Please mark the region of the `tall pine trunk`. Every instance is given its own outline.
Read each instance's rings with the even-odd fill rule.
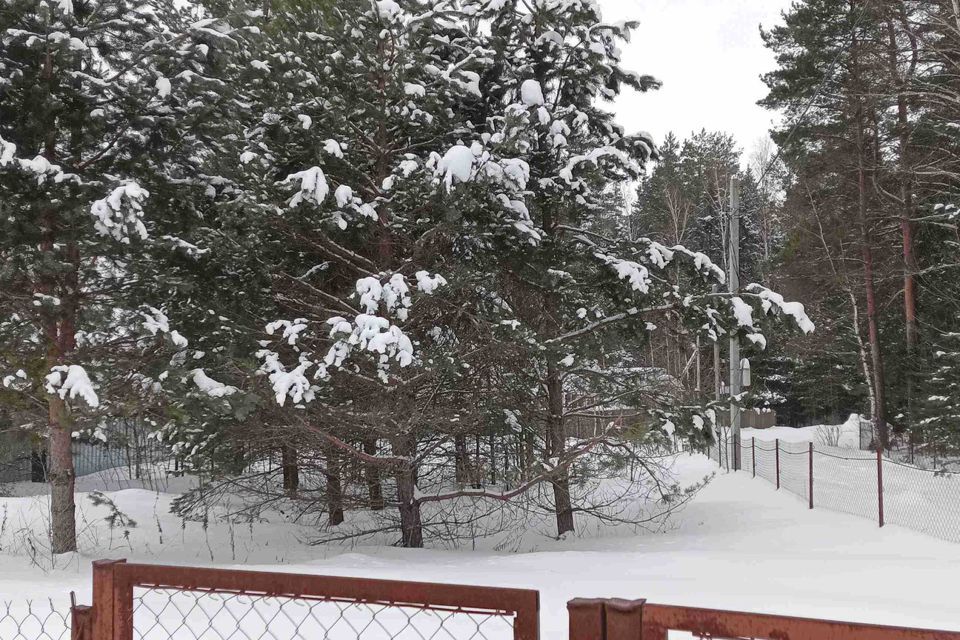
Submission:
[[[423,534],[420,504],[416,497],[417,470],[414,462],[416,441],[414,434],[401,434],[394,439],[393,449],[396,456],[407,458],[411,461],[397,466],[396,475],[398,507],[401,529],[401,543],[403,547],[412,548],[421,548],[423,544]]]
[[[562,382],[559,371],[555,363],[551,360],[548,364],[547,388],[549,413],[547,424],[547,436],[549,444],[549,453],[552,465],[556,463],[563,457],[565,449],[565,439],[563,413],[564,405]],[[565,468],[553,476],[551,482],[553,487],[558,536],[574,531],[574,514],[571,501],[569,469]]]
[[[862,71],[860,55],[860,38],[855,25],[852,37],[852,69],[855,95],[854,114],[854,133],[856,150],[857,170],[858,210],[860,226],[861,256],[863,264],[863,279],[866,299],[868,331],[874,388],[874,404],[872,412],[873,427],[878,441],[878,447],[885,449],[889,448],[889,436],[885,410],[885,385],[884,368],[880,340],[876,294],[872,237],[868,208],[866,154],[865,98],[866,92],[862,82]],[[851,2],[851,12],[856,8]]]
[[[380,471],[379,467],[375,464],[371,463],[365,463],[364,470],[368,496],[369,508],[373,510],[382,510],[385,505],[382,487]],[[377,445],[377,440],[375,436],[369,436],[364,438],[362,444],[364,453],[371,456],[376,456],[378,452]]]
[[[51,517],[51,544],[53,553],[66,553],[76,551],[75,472],[72,451],[72,437],[73,427],[69,407],[66,401],[55,394],[48,394],[47,399],[49,456],[49,479],[51,491],[50,513]],[[64,277],[62,289],[58,290],[56,278],[49,276],[41,277],[40,292],[49,295],[61,294],[61,303],[56,309],[44,311],[43,327],[47,348],[46,366],[48,371],[56,366],[65,364],[75,349],[78,279],[79,249],[75,243],[69,242],[64,248],[65,255],[72,267]],[[46,228],[42,245],[44,251],[53,254],[57,243],[56,214],[51,209],[45,217]]]
[[[328,445],[325,449],[325,461],[326,495],[329,525],[334,526],[341,524],[344,520],[343,493],[341,477],[341,457],[335,447]]]
[[[52,393],[48,398],[50,470],[48,476],[51,493],[51,543],[53,553],[58,554],[76,551],[76,525],[74,492],[75,488],[75,472],[72,453],[72,429],[70,425],[69,412],[66,402]]]
[[[914,199],[910,153],[912,132],[910,122],[908,95],[910,77],[918,62],[918,44],[915,36],[909,32],[907,39],[910,44],[911,62],[901,76],[898,65],[900,52],[893,16],[887,19],[889,74],[898,81],[897,104],[897,124],[901,218],[900,225],[902,238],[905,336],[907,355],[906,382],[907,420],[912,427],[914,384],[916,349],[918,344],[917,295],[916,277],[917,269],[914,236],[915,227],[914,216]],[[907,20],[900,4],[901,19]]]
[[[299,487],[299,468],[297,458],[297,450],[293,445],[285,444],[281,446],[281,462],[283,478],[283,486],[284,494],[291,498],[296,497]]]
[[[463,433],[455,435],[454,440],[455,474],[455,482],[461,486],[465,485],[469,480],[469,467],[466,441],[466,437]]]

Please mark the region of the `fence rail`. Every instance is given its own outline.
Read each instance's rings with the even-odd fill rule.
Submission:
[[[739,441],[740,471],[762,479],[803,499],[810,508],[824,508],[872,519],[881,527],[887,524],[895,524],[953,542],[960,542],[960,474],[930,471],[890,459],[879,452],[873,453],[810,443],[785,442],[778,439],[769,441],[752,438]],[[722,438],[708,449],[708,455],[729,472],[733,470],[737,447],[732,438]]]
[[[121,561],[95,561],[93,575],[93,605],[59,609],[52,604],[0,607],[0,639],[9,640],[216,640],[328,638],[339,640],[437,640],[539,640],[539,592],[530,590],[202,568],[131,564]],[[575,599],[568,602],[569,640],[666,640],[670,636],[742,640],[960,640],[960,632],[894,627],[650,603],[645,600]]]
[[[960,640],[960,632],[941,631],[833,621],[649,603],[644,600],[598,599],[577,599],[568,603],[570,640],[666,640],[674,631],[701,639],[804,640]]]
[[[93,638],[80,640],[205,640],[210,637],[225,640],[271,637],[275,640],[291,640],[308,637],[377,640],[443,638],[453,640],[539,640],[539,592],[526,590],[261,572],[129,564],[122,561],[95,562],[92,617]]]

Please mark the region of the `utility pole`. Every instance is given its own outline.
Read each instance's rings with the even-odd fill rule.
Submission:
[[[721,399],[722,391],[721,358],[721,352],[719,334],[713,342],[713,362],[714,384],[714,398],[718,403]],[[711,291],[715,294],[719,292],[719,286],[714,284]],[[718,429],[720,424],[718,421]]]
[[[741,470],[740,434],[741,417],[738,403],[738,397],[741,392],[740,346],[738,330],[734,329],[731,333],[729,343],[730,416],[733,456],[733,470]],[[736,176],[731,176],[730,185],[729,253],[728,258],[728,291],[733,295],[738,295],[740,286],[739,280],[740,258],[739,233],[739,184]]]

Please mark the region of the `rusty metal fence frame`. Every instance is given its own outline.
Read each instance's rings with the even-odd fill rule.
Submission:
[[[568,602],[569,622],[569,640],[666,640],[670,631],[686,633],[699,638],[723,639],[786,640],[960,640],[960,632],[919,629],[741,612],[649,603],[645,600],[601,599],[576,599]]]
[[[93,606],[72,606],[72,640],[133,640],[134,588],[141,588],[260,597],[302,599],[326,602],[374,603],[388,607],[412,607],[458,613],[482,612],[513,617],[512,632],[515,640],[539,640],[539,592],[530,590],[250,571],[134,564],[119,560],[94,562]],[[568,602],[569,640],[666,640],[672,631],[702,639],[805,640],[960,640],[960,631],[945,631],[856,623],[661,604],[640,600],[578,598]],[[294,640],[305,636],[268,633],[268,638]],[[320,637],[341,637],[325,633]],[[462,639],[448,633],[454,640]]]
[[[123,559],[93,562],[93,603],[91,607],[74,606],[72,613],[72,640],[134,640],[134,588],[156,590],[303,600],[319,602],[350,603],[474,615],[512,617],[513,640],[539,640],[539,592],[531,590],[297,574],[126,563]]]

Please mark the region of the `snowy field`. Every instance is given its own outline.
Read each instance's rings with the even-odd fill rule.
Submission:
[[[0,600],[52,599],[66,607],[69,590],[77,590],[80,602],[90,602],[90,560],[101,557],[128,558],[135,561],[208,565],[323,574],[532,588],[541,590],[543,637],[562,637],[566,629],[565,601],[578,596],[644,597],[659,602],[960,630],[960,610],[956,606],[956,567],[960,565],[960,547],[893,526],[880,529],[867,520],[823,510],[808,511],[802,500],[749,475],[720,475],[661,533],[545,541],[529,552],[408,550],[386,547],[309,546],[310,529],[298,525],[257,523],[240,527],[216,523],[183,523],[166,512],[173,494],[126,488],[105,495],[138,524],[125,536],[119,529],[108,535],[96,520],[106,512],[83,499],[82,554],[59,560],[59,568],[50,570],[41,552],[30,559],[31,529],[43,512],[43,497],[1,498]],[[716,465],[701,455],[680,459],[683,474],[691,480],[712,472]]]
[[[796,428],[783,426],[779,426],[763,429],[746,428],[741,431],[741,440],[748,441],[755,437],[757,441],[771,442],[778,440],[787,443],[806,443],[811,442],[820,445],[849,449],[860,449],[861,445],[860,434],[860,416],[852,413],[845,422],[839,425],[818,425]]]

